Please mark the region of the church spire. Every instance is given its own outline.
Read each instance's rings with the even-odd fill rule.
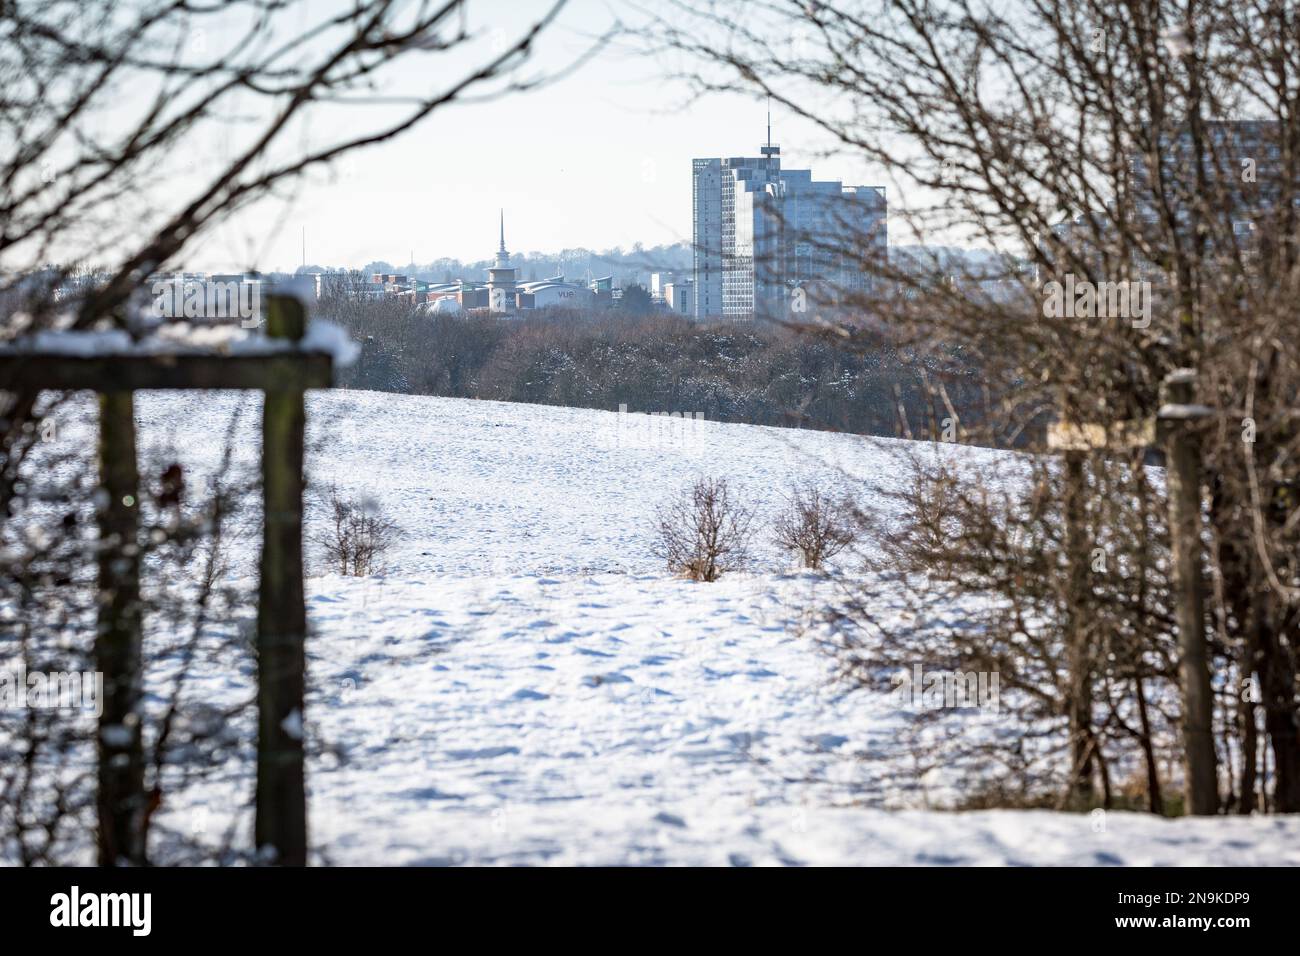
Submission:
[[[500,213],[500,236],[499,247],[495,257],[494,269],[505,269],[509,268],[509,254],[506,248],[504,240],[504,210],[502,209]]]
[[[513,312],[517,306],[516,297],[516,271],[510,266],[509,257],[504,240],[504,209],[500,213],[500,242],[493,266],[489,270],[488,292],[489,296],[488,304],[492,312]]]

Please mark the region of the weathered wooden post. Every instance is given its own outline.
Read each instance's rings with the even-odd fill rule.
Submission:
[[[1071,772],[1070,796],[1078,807],[1087,807],[1093,799],[1093,762],[1092,712],[1093,696],[1091,626],[1087,612],[1088,596],[1090,592],[1087,532],[1085,452],[1072,450],[1064,453],[1063,547],[1067,565],[1066,610],[1066,659],[1069,683],[1068,713],[1070,738]]]
[[[336,347],[255,350],[241,356],[184,348],[172,352],[131,347],[107,354],[95,348],[80,356],[38,349],[30,342],[0,344],[0,381],[10,391],[92,390],[100,394],[98,529],[98,612],[94,651],[96,668],[104,677],[103,711],[98,730],[97,847],[100,864],[145,863],[145,823],[150,805],[143,788],[144,770],[141,717],[143,608],[140,597],[139,483],[134,422],[135,389],[261,389],[264,393],[263,436],[264,541],[261,553],[257,644],[259,712],[255,844],[273,864],[304,865],[307,854],[303,732],[306,617],[303,572],[304,390],[332,387]],[[306,334],[306,310],[297,298],[272,295],[267,300],[267,337],[295,346]]]
[[[1084,464],[1088,452],[1120,452],[1152,446],[1156,441],[1156,422],[1154,417],[1105,423],[1057,422],[1048,426],[1048,448],[1064,454],[1064,545],[1068,563],[1066,648],[1070,690],[1071,786],[1063,796],[1063,805],[1073,798],[1076,803],[1085,805],[1093,799],[1092,767],[1101,768],[1104,796],[1109,797],[1109,786],[1091,722],[1093,647],[1092,627],[1085,614],[1089,584],[1087,578],[1089,543],[1086,536],[1086,475]],[[1154,808],[1160,805],[1158,775],[1148,748],[1147,760],[1149,796]],[[1140,679],[1135,678],[1143,730],[1148,727]]]
[[[294,379],[281,388],[270,382],[264,388],[262,466],[264,513],[257,635],[259,728],[256,797],[255,841],[259,852],[266,853],[274,865],[305,866],[307,854],[306,809],[303,749],[306,621],[303,558],[303,520],[305,407],[301,379]],[[268,337],[298,342],[305,334],[306,316],[302,303],[290,296],[268,295],[266,330]]]
[[[142,689],[142,609],[140,597],[140,554],[138,514],[139,483],[134,421],[134,396],[130,390],[102,392],[99,398],[99,443],[100,493],[97,510],[99,540],[96,638],[94,644],[95,667],[103,676],[103,702],[98,724],[97,855],[100,866],[144,865],[144,819],[146,807],[143,782],[144,766],[139,707]]]
[[[1203,587],[1201,494],[1200,489],[1201,467],[1199,446],[1189,422],[1210,412],[1193,404],[1196,374],[1192,369],[1177,369],[1166,377],[1162,387],[1161,429],[1164,434],[1175,618],[1180,642],[1180,671],[1184,694],[1183,718],[1186,812],[1195,815],[1212,815],[1218,811],[1217,766],[1212,730],[1213,707],[1205,630]]]

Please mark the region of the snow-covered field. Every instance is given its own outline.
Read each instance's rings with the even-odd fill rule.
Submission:
[[[311,832],[323,861],[342,864],[1300,864],[1300,821],[1277,819],[1158,820],[1139,814],[1072,815],[1043,812],[950,813],[923,809],[947,801],[942,772],[918,781],[898,737],[911,718],[888,697],[839,685],[808,623],[832,584],[787,570],[761,528],[756,573],[697,585],[668,577],[653,553],[653,508],[702,473],[723,476],[769,516],[796,477],[849,486],[890,520],[881,492],[902,477],[906,443],[706,422],[674,423],[606,412],[353,392],[312,396],[310,479],[376,499],[404,532],[386,575],[365,580],[318,574],[309,581],[309,732],[324,751],[310,766]],[[163,394],[142,400],[142,436],[173,441],[189,461],[212,467],[234,398]],[[218,832],[232,807],[248,798],[246,777],[192,789],[160,811],[178,829],[198,813]],[[247,680],[209,663],[191,696],[231,694]],[[995,731],[997,715],[961,713],[962,733]],[[257,448],[255,407],[239,446],[251,458]],[[990,452],[963,450],[970,468],[993,464]]]

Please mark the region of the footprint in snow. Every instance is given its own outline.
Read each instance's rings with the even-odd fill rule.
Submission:
[[[511,699],[521,701],[537,701],[549,699],[549,695],[526,688],[522,688],[511,695]]]
[[[614,672],[602,675],[589,675],[583,678],[583,684],[589,687],[596,687],[603,684],[624,683],[633,683],[632,679],[621,673]]]
[[[499,746],[476,749],[446,751],[447,756],[452,759],[457,760],[489,759],[502,756],[520,754],[519,748],[512,746]]]

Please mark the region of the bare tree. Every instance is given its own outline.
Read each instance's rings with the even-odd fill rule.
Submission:
[[[754,512],[736,501],[726,480],[721,478],[702,477],[672,501],[658,510],[659,554],[665,559],[669,570],[695,581],[713,582],[726,573],[744,568],[749,562],[750,527]]]
[[[129,326],[129,306],[150,274],[182,265],[196,242],[236,212],[283,197],[305,173],[327,168],[354,150],[392,140],[448,105],[470,97],[498,97],[538,86],[565,70],[525,74],[522,69],[564,5],[560,0],[504,37],[471,0],[407,3],[385,0],[324,12],[304,2],[272,3],[254,0],[198,6],[162,0],[93,1],[0,5],[0,222],[0,303],[5,337],[51,327]],[[0,408],[0,510],[7,510],[18,464],[29,448],[35,396],[10,392]],[[417,89],[402,87],[402,64],[423,60]],[[252,259],[268,238],[251,238]]]
[[[312,535],[324,552],[327,564],[340,574],[350,576],[366,576],[384,571],[384,558],[391,550],[401,532],[396,523],[384,516],[375,501],[346,498],[339,491],[336,485],[331,485],[325,501],[327,529]]]
[[[841,553],[857,539],[859,516],[849,499],[832,498],[815,485],[809,483],[794,488],[790,494],[786,511],[779,515],[775,524],[775,538],[778,546],[787,551],[798,553],[805,568],[821,571],[825,562]]]
[[[1194,814],[1257,806],[1255,722],[1260,711],[1275,760],[1274,808],[1300,812],[1300,518],[1299,347],[1291,334],[1300,284],[1300,39],[1293,7],[1264,0],[1111,4],[1095,0],[1016,2],[1000,6],[957,0],[681,2],[646,35],[703,94],[740,87],[811,123],[844,151],[880,170],[891,181],[890,235],[920,248],[863,263],[879,280],[868,295],[842,289],[840,313],[785,314],[787,324],[812,330],[887,322],[900,348],[940,359],[958,349],[977,365],[991,401],[983,435],[943,407],[918,433],[949,440],[1003,444],[1010,434],[1045,452],[1049,424],[1076,450],[1040,519],[1068,530],[1059,565],[1046,573],[1063,600],[1055,610],[1056,651],[1067,666],[1071,777],[1093,776],[1108,687],[1130,687],[1125,706],[1144,703],[1139,682],[1167,677],[1143,666],[1118,686],[1097,673],[1105,634],[1087,623],[1097,586],[1081,570],[1098,559],[1119,560],[1118,511],[1092,525],[1100,465],[1141,452],[1165,455],[1172,473],[1164,515],[1153,511],[1144,561],[1153,561],[1171,538],[1175,587],[1160,594],[1157,618],[1180,645],[1176,668],[1185,806]],[[1163,494],[1140,453],[1123,485]],[[958,242],[983,247],[984,256],[954,260],[937,247]],[[1231,701],[1216,713],[1211,687],[1234,687]],[[1133,649],[1140,659],[1156,650],[1149,634]],[[1208,513],[1214,546],[1206,549],[1202,515]],[[947,407],[941,379],[926,388]]]
[[[507,95],[542,84],[563,71],[523,71],[564,4],[559,0],[502,32],[500,18],[470,0],[377,0],[326,9],[305,0],[246,0],[198,5],[170,0],[55,0],[0,3],[0,342],[49,331],[112,331],[137,337],[160,318],[139,306],[151,276],[184,268],[197,245],[238,214],[285,201],[308,174],[325,172],[354,150],[390,142],[453,102]],[[122,553],[142,554],[139,535],[161,531],[160,551],[177,546],[175,535],[127,521],[109,539],[86,541],[84,507],[96,497],[93,486],[58,491],[72,524],[50,536],[48,483],[31,480],[49,404],[31,390],[0,380],[0,540],[21,542],[29,532],[59,545],[45,556],[16,551],[0,583],[18,607],[42,608],[17,627],[24,653],[46,669],[62,664],[39,648],[95,640],[86,627],[84,565],[112,574]],[[152,660],[140,649],[156,608],[131,596],[150,585],[133,574],[103,613],[97,655],[121,668],[106,692],[122,732],[101,737],[101,786],[113,774],[130,798],[99,807],[99,829],[131,836],[99,846],[101,862],[147,862],[151,807],[144,795],[168,789],[168,747],[186,745],[185,720],[168,716],[153,764],[146,767],[138,702]],[[49,862],[88,810],[80,776],[50,782],[45,755],[92,760],[33,716],[25,733],[3,741],[4,750],[24,754],[29,764],[0,782],[0,791],[22,809],[10,818],[23,862]],[[122,428],[106,430],[119,462],[136,453],[126,440],[132,414],[130,393],[121,392],[103,407]],[[174,592],[193,602],[188,611],[201,622],[215,613],[201,584],[213,580],[210,566]],[[249,236],[247,268],[258,271],[271,235]],[[114,490],[114,474],[106,473],[101,494]]]

